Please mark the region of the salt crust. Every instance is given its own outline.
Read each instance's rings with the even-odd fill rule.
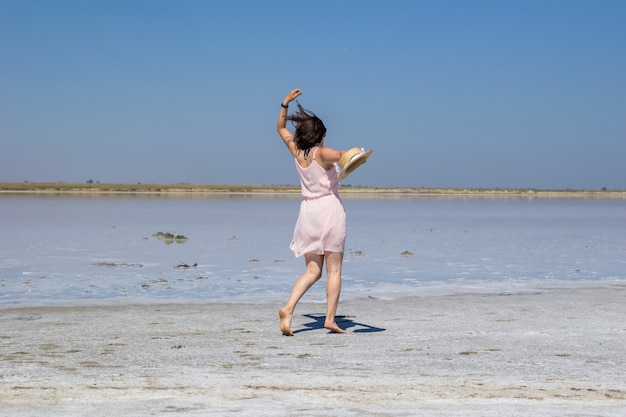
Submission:
[[[245,303],[203,302],[192,304],[154,304],[103,306],[29,307],[0,309],[0,412],[1,416],[144,416],[148,415],[189,416],[224,415],[249,416],[380,416],[399,415],[422,416],[624,416],[626,409],[626,288],[619,285],[609,288],[554,289],[529,293],[465,294],[385,299],[352,297],[340,305],[338,324],[348,330],[346,335],[330,334],[323,329],[323,303],[305,299],[297,308],[293,326],[295,337],[280,336],[276,300],[265,299]]]

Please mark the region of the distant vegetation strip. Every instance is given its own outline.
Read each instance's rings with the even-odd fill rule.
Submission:
[[[91,194],[95,193],[106,194],[287,194],[299,195],[301,187],[290,185],[240,185],[218,184],[119,184],[97,183],[67,183],[63,182],[45,183],[24,182],[22,183],[0,183],[0,193],[17,193],[24,194],[37,193],[60,194]],[[555,190],[533,189],[516,189],[456,188],[447,188],[373,187],[344,185],[340,189],[341,194],[348,195],[382,196],[423,196],[460,197],[509,197],[564,198],[626,198],[626,190]]]
[[[0,192],[46,193],[123,193],[127,194],[132,193],[281,193],[298,192],[300,187],[290,186],[268,186],[215,184],[217,185],[205,184],[139,184],[117,183],[67,183],[63,182],[49,183],[36,183],[26,182],[24,183],[0,183]]]

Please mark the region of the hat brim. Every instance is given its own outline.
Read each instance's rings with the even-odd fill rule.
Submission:
[[[364,152],[358,154],[354,156],[347,162],[338,176],[338,180],[341,181],[347,177],[360,166],[366,162],[368,157],[373,153],[373,148],[368,151]]]

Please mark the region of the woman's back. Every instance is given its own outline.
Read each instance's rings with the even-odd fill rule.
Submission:
[[[300,178],[302,194],[304,198],[316,198],[331,194],[338,195],[338,169],[334,164],[327,170],[322,167],[316,160],[316,155],[319,148],[315,147],[306,160],[303,156],[299,158],[302,153],[298,154],[295,159],[296,168]],[[308,161],[308,166],[302,166]]]

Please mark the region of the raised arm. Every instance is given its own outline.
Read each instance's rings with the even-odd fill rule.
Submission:
[[[293,135],[286,127],[287,123],[288,107],[289,103],[295,99],[302,94],[301,89],[292,89],[287,95],[283,101],[282,100],[280,111],[277,122],[277,131],[292,154],[292,156],[296,154],[297,150],[296,146],[293,140]]]

